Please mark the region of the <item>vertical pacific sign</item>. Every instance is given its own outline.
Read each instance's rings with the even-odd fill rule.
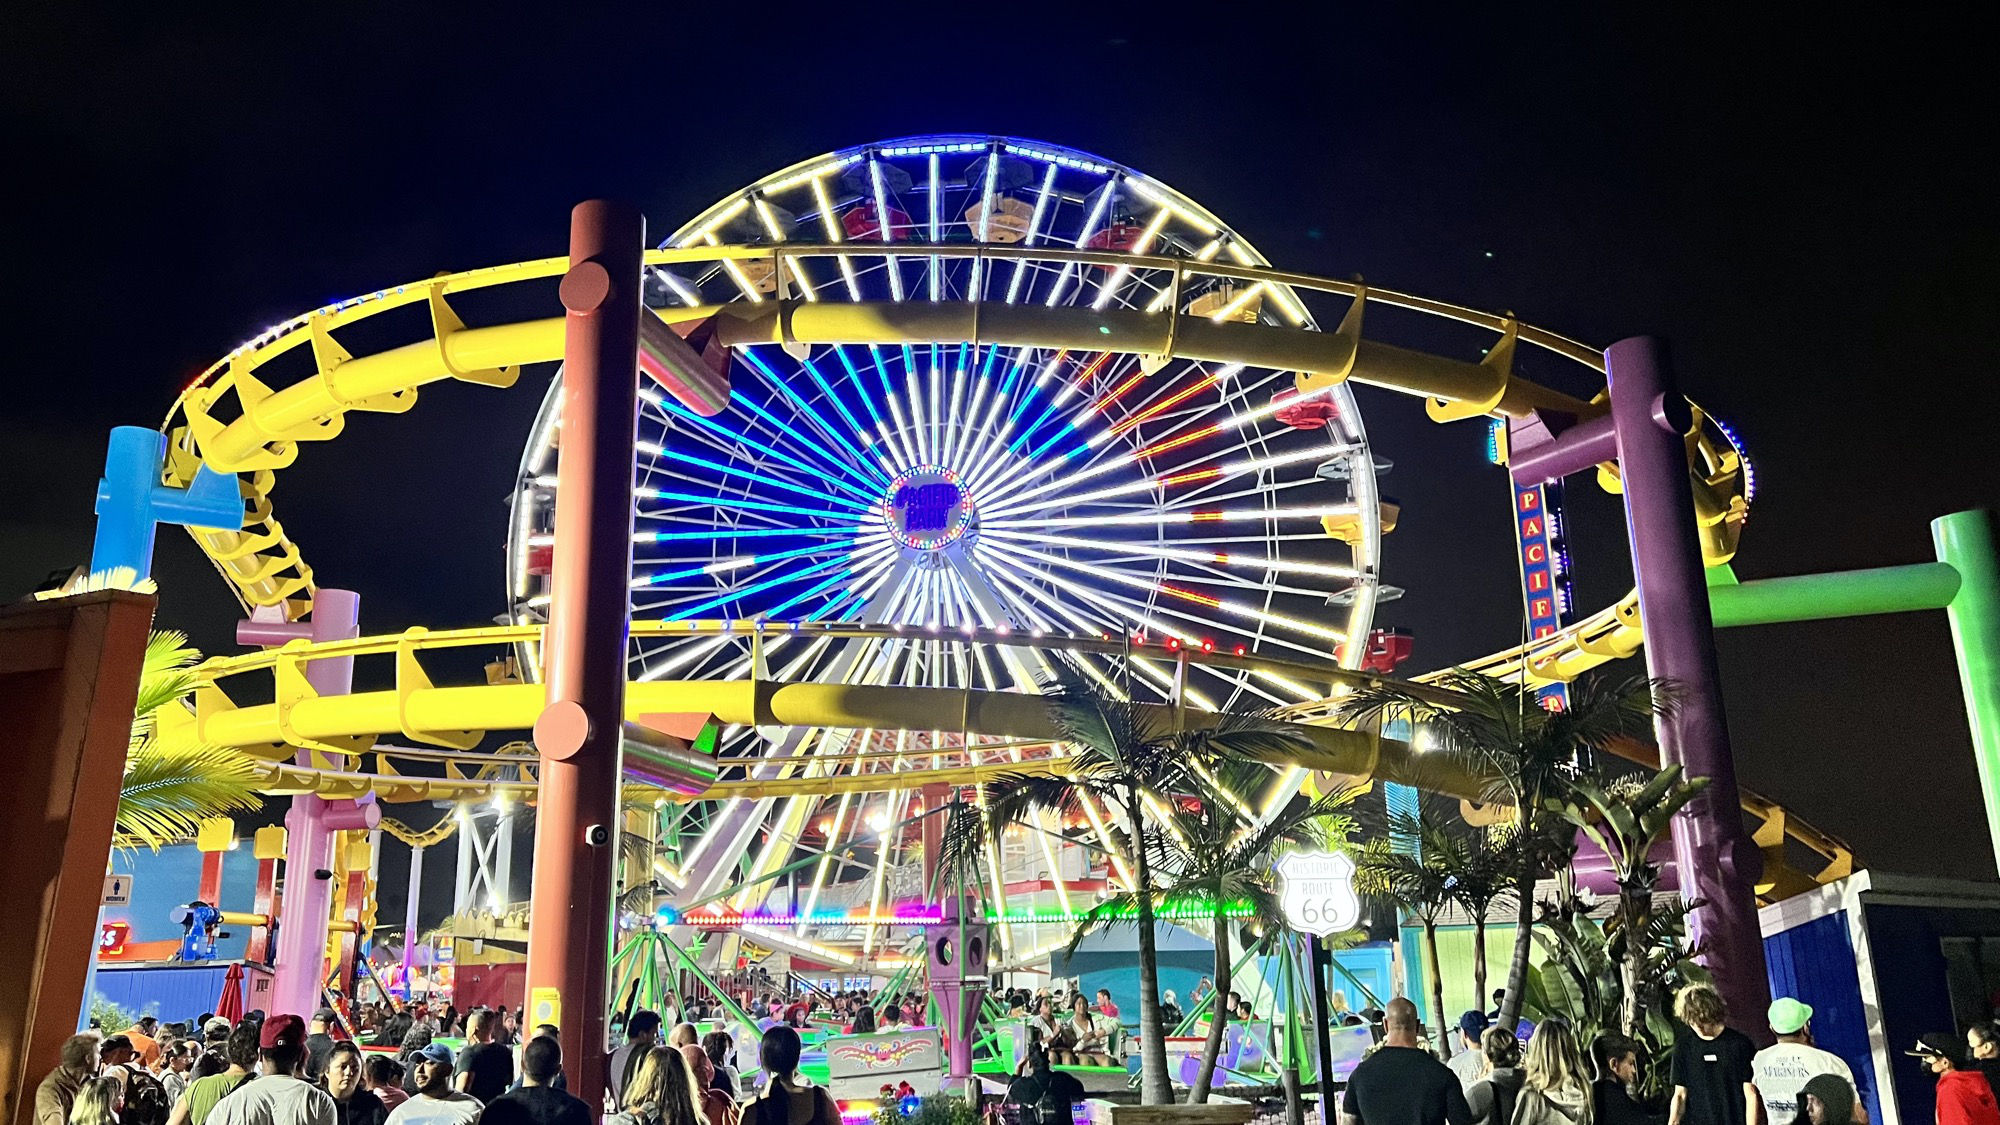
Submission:
[[[1568,559],[1562,528],[1562,485],[1558,482],[1534,485],[1513,484],[1514,512],[1528,631],[1532,641],[1554,634],[1570,621],[1572,600]],[[1559,710],[1568,704],[1567,686],[1557,682],[1541,690],[1543,705]]]

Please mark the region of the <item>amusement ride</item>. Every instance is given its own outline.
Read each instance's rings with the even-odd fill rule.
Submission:
[[[720,973],[775,950],[846,975],[912,967],[911,934],[945,920],[935,897],[937,844],[948,805],[979,803],[982,781],[1002,773],[1063,771],[1067,755],[1038,696],[1057,661],[1186,725],[1262,709],[1299,723],[1312,742],[1230,797],[1253,824],[1306,790],[1379,780],[1478,802],[1483,782],[1425,756],[1411,732],[1345,729],[1334,715],[1345,691],[1394,676],[1409,639],[1374,622],[1393,587],[1382,545],[1400,516],[1350,386],[1358,382],[1419,396],[1433,421],[1484,426],[1523,513],[1524,597],[1532,639],[1461,666],[1556,692],[1583,671],[1636,653],[1654,629],[1643,589],[1593,614],[1569,605],[1559,480],[1589,470],[1641,520],[1638,492],[1668,487],[1637,472],[1617,400],[1618,356],[1513,318],[1361,283],[1283,272],[1206,208],[1146,174],[1073,149],[1001,136],[913,137],[837,151],[766,176],[727,196],[645,252],[626,717],[665,737],[626,743],[626,893],[620,948],[660,948],[675,968]],[[360,635],[356,596],[324,587],[280,518],[280,476],[357,412],[417,415],[423,387],[449,379],[504,391],[564,355],[564,318],[489,318],[551,288],[570,264],[555,258],[437,276],[325,306],[262,331],[193,379],[136,456],[151,456],[149,483],[179,498],[144,519],[183,523],[246,609],[240,638],[263,648],[202,663],[191,702],[160,728],[252,758],[267,793],[294,800],[289,841],[259,839],[259,857],[334,866],[337,887],[283,903],[278,995],[317,999],[329,976],[286,964],[352,969],[372,915],[366,837],[376,829],[431,847],[491,809],[535,801],[541,765],[526,737],[540,713],[564,427],[561,370],[547,382],[494,543],[507,553],[502,624]],[[1096,896],[1133,878],[1107,811],[992,835],[978,893],[993,928],[992,972],[1043,966]],[[1739,924],[1754,892],[1775,898],[1852,870],[1846,847],[1768,801],[1736,791],[1731,777],[1682,855],[1762,856],[1762,878],[1724,861],[1693,869],[1708,926]],[[1755,478],[1739,439],[1666,385],[1651,410],[1681,465],[1666,499],[1716,593],[1716,619],[1789,619],[1724,605]],[[488,657],[486,682],[439,682],[432,668],[455,649]],[[457,808],[437,830],[403,826],[423,801]],[[510,931],[502,874],[484,933]],[[648,977],[647,956],[617,960],[625,984]],[[1391,341],[1463,341],[1451,356]],[[92,568],[150,562],[104,549]],[[1528,380],[1528,366],[1581,394]],[[692,378],[676,347],[704,363]]]

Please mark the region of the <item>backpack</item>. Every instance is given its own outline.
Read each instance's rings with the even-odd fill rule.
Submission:
[[[119,1115],[120,1125],[165,1125],[172,1109],[172,1104],[162,1083],[150,1073],[140,1067],[128,1065],[123,1068],[125,1072],[123,1109]]]
[[[1008,1086],[1003,1102],[1003,1119],[1009,1125],[1072,1125],[1072,1107],[1057,1095],[1052,1083],[1045,1082],[1031,1073],[1017,1078]]]

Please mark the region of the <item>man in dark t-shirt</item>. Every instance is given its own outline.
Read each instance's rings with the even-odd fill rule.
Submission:
[[[323,1008],[314,1013],[309,1026],[309,1033],[305,1041],[307,1055],[306,1076],[310,1081],[318,1081],[323,1077],[335,1043],[330,1031],[336,1017],[332,1010]]]
[[[457,1089],[478,1099],[483,1103],[490,1103],[508,1090],[513,1084],[514,1072],[512,1056],[508,1048],[493,1041],[498,1023],[497,1013],[483,1009],[473,1013],[468,1025],[467,1044],[458,1055],[455,1067],[455,1085]]]
[[[1349,1078],[1341,1105],[1343,1120],[1350,1125],[1470,1125],[1471,1115],[1458,1077],[1438,1059],[1418,1045],[1419,1023],[1413,1003],[1405,998],[1395,998],[1385,1008],[1383,1045],[1356,1067]]]
[[[521,1065],[523,1084],[486,1105],[480,1125],[593,1125],[587,1105],[579,1099],[549,1084],[563,1071],[561,1049],[555,1037],[536,1035],[523,1047]]]
[[[1756,1047],[1746,1034],[1725,1026],[1726,1010],[1718,993],[1707,985],[1694,985],[1683,988],[1676,1000],[1676,1014],[1684,1024],[1677,1030],[1672,1065],[1673,1096],[1668,1125],[1753,1125],[1761,1115],[1761,1100],[1755,1085],[1753,1063]]]

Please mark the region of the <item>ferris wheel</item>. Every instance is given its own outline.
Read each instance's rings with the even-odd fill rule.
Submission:
[[[1362,419],[1344,383],[1300,394],[1291,372],[1051,345],[838,345],[736,347],[729,403],[709,418],[645,384],[635,458],[637,501],[632,588],[634,620],[847,623],[907,628],[890,641],[777,636],[758,645],[745,629],[635,637],[629,660],[634,679],[745,679],[1032,692],[1051,666],[1037,639],[1081,635],[1358,665],[1378,598],[1382,508]],[[1132,169],[1071,149],[1001,136],[926,136],[846,149],[767,176],[719,202],[661,244],[772,247],[773,253],[649,271],[647,304],[660,309],[790,301],[1066,306],[1315,328],[1305,306],[1284,286],[1177,280],[1158,258],[1266,264],[1250,243],[1187,197]],[[1296,705],[1324,694],[1275,672],[1175,662],[1154,656],[1069,658],[1104,689],[1211,711]],[[514,494],[508,564],[510,614],[517,623],[543,620],[560,426],[558,376],[528,437]],[[703,810],[702,847],[739,850],[789,816],[798,833],[858,831],[905,808],[890,801],[874,814],[740,800]],[[879,745],[869,733],[740,729],[724,731],[721,757],[857,753]],[[1149,266],[921,252],[966,244],[1146,255]],[[986,649],[950,643],[962,628],[1013,630],[1023,643]],[[1269,797],[1291,795],[1298,778],[1274,772]],[[779,246],[842,246],[841,253],[783,254]],[[715,877],[691,862],[689,882],[712,892]],[[897,752],[933,751],[956,735],[941,731],[932,746],[897,744]]]

